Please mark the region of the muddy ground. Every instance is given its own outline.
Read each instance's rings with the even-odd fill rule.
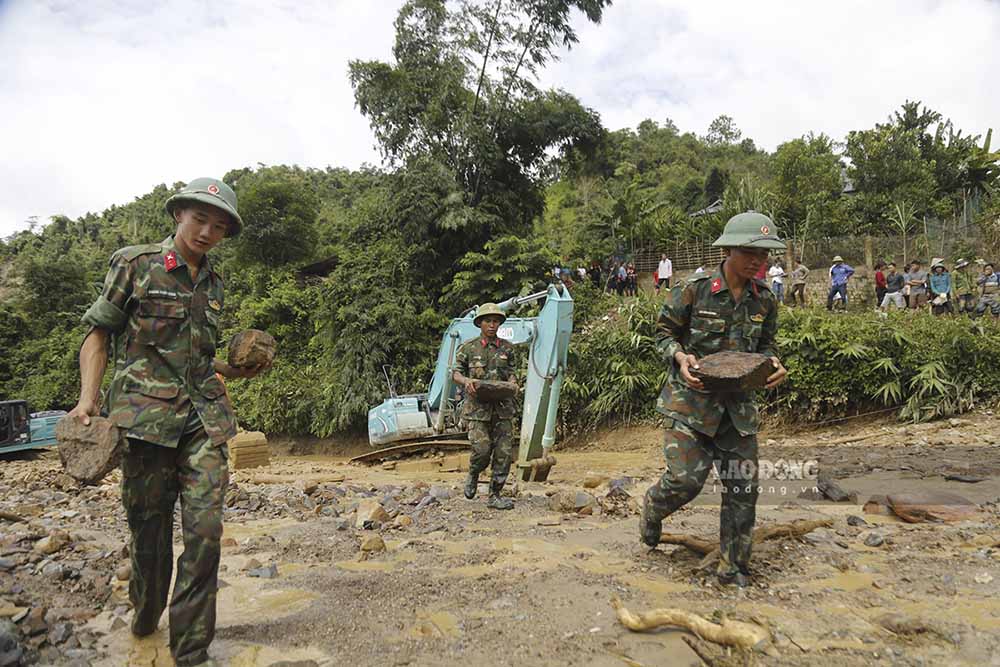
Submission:
[[[846,423],[795,433],[772,431],[761,436],[761,459],[819,462],[819,469],[858,499],[841,503],[797,497],[814,481],[775,482],[759,501],[758,526],[798,519],[830,518],[834,524],[802,538],[767,541],[755,549],[751,589],[723,588],[696,567],[701,557],[681,546],[643,547],[638,543],[636,506],[661,467],[660,434],[654,427],[617,430],[579,439],[561,452],[548,483],[518,483],[514,511],[497,513],[461,496],[462,472],[352,467],[342,455],[301,455],[302,443],[285,443],[268,467],[233,472],[226,516],[217,637],[211,652],[223,665],[258,665],[704,665],[677,629],[635,634],[619,625],[608,601],[618,595],[632,611],[674,606],[710,617],[720,614],[765,624],[775,636],[772,654],[728,655],[712,644],[695,643],[716,664],[804,665],[1000,665],[1000,426],[991,414],[985,414],[913,427],[890,422]],[[124,522],[115,472],[100,486],[81,489],[61,473],[54,453],[0,460],[0,631],[13,618],[27,662],[49,665],[172,665],[166,645],[166,618],[154,636],[137,642],[129,636]],[[978,504],[980,512],[959,523],[904,523],[892,515],[864,514],[861,505],[874,493],[951,490]],[[699,500],[666,521],[665,531],[717,536],[719,490],[710,483]],[[359,516],[379,503],[387,515],[375,529],[357,528]],[[583,513],[557,511],[552,496],[565,490]],[[376,534],[387,548],[364,554],[360,545]],[[987,478],[977,483],[944,480],[952,473]]]

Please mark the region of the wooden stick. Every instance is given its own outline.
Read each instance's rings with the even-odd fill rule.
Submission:
[[[664,626],[675,626],[688,630],[700,638],[717,644],[751,650],[762,647],[770,641],[770,633],[765,629],[757,625],[723,618],[720,624],[713,623],[694,613],[674,608],[661,608],[638,614],[630,612],[617,597],[613,597],[611,603],[615,610],[620,623],[628,629],[634,631],[645,631]]]

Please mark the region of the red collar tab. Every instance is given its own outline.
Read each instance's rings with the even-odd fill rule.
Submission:
[[[713,279],[711,285],[711,293],[715,294],[721,291],[722,287],[722,279],[717,277],[718,278]]]
[[[178,265],[177,257],[175,251],[171,250],[167,254],[164,259],[164,267],[168,272],[174,270]]]

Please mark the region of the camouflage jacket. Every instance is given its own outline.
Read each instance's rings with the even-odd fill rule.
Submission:
[[[764,281],[751,280],[738,303],[735,302],[719,265],[714,272],[695,275],[683,286],[674,287],[658,316],[657,344],[670,368],[668,378],[657,401],[657,410],[668,417],[675,419],[708,436],[714,436],[726,410],[736,428],[743,436],[757,433],[758,415],[750,393],[715,394],[690,388],[680,376],[679,368],[673,358],[676,352],[682,351],[700,358],[719,351],[757,352],[775,357],[774,339],[777,329],[777,302]]]
[[[208,436],[219,446],[236,433],[235,417],[223,384],[213,370],[223,298],[223,284],[206,257],[194,283],[172,236],[161,243],[127,247],[113,254],[101,295],[82,318],[85,324],[111,332],[114,336],[114,374],[105,403],[110,418],[131,437],[171,448],[177,447],[191,409],[195,410]]]
[[[509,381],[514,379],[516,366],[514,346],[506,340],[495,338],[489,342],[484,336],[468,341],[461,346],[456,354],[455,369],[465,377],[475,380],[490,380]],[[472,396],[466,396],[462,416],[467,421],[489,421],[494,415],[500,419],[513,418],[516,412],[515,399],[509,399],[493,404],[481,402]]]

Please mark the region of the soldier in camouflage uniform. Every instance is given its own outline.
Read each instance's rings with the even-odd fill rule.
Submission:
[[[730,218],[721,237],[713,245],[724,248],[725,260],[713,271],[694,275],[684,286],[674,287],[660,312],[658,322],[658,345],[671,370],[657,403],[657,410],[666,417],[664,447],[667,468],[661,479],[647,491],[640,524],[641,540],[654,549],[659,543],[663,519],[699,495],[714,461],[723,484],[720,524],[720,560],[717,573],[722,584],[748,585],[748,570],[757,496],[757,409],[748,393],[710,394],[690,371],[698,368],[698,358],[720,351],[756,352],[770,356],[777,370],[766,380],[769,388],[782,383],[787,373],[775,355],[774,342],[777,325],[777,301],[764,281],[753,279],[759,268],[767,261],[769,250],[786,247],[774,233],[770,218],[751,211]]]
[[[515,400],[511,398],[494,403],[487,403],[478,399],[476,393],[476,381],[483,380],[515,381],[516,368],[514,346],[507,341],[497,337],[497,330],[507,317],[496,304],[486,303],[478,309],[474,322],[480,328],[482,335],[463,344],[456,354],[454,381],[465,388],[466,397],[462,416],[469,426],[469,438],[471,447],[470,468],[464,491],[466,498],[472,499],[476,496],[479,474],[493,462],[488,507],[503,510],[513,509],[513,501],[500,496],[511,467],[513,443],[513,421],[516,411]]]
[[[170,611],[170,647],[177,666],[212,665],[207,649],[213,639],[223,506],[228,477],[227,442],[236,432],[235,416],[218,373],[226,377],[254,377],[261,369],[236,369],[214,359],[223,304],[223,284],[205,254],[225,237],[237,235],[242,225],[233,191],[220,180],[199,177],[167,201],[166,210],[177,222],[176,234],[159,243],[122,248],[113,255],[101,295],[82,318],[91,328],[80,351],[81,389],[79,403],[69,414],[85,423],[99,411],[99,389],[113,336],[114,370],[105,405],[109,417],[125,432],[129,445],[123,459],[122,497],[131,533],[130,554],[133,568],[128,591],[135,612],[131,628],[136,637],[154,633],[167,602],[172,569],[172,532],[175,501],[180,497],[184,550],[179,560]]]

